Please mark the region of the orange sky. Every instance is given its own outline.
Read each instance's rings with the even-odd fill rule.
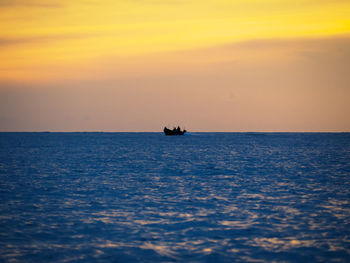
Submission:
[[[112,1],[79,0],[75,1],[55,0],[0,0],[0,131],[160,131],[166,124],[185,125],[188,130],[197,131],[350,131],[350,34],[350,1],[304,0],[294,1],[262,0],[212,0],[134,0]]]

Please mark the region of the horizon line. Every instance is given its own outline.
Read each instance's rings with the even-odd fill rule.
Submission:
[[[0,133],[163,133],[163,131],[48,131],[42,130],[44,131],[0,131]],[[350,131],[189,131],[186,133],[350,133]]]

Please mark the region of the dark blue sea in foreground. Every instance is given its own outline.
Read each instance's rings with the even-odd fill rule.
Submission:
[[[198,133],[174,137],[167,137],[160,133],[0,133],[0,262],[251,262],[350,262],[350,133]]]

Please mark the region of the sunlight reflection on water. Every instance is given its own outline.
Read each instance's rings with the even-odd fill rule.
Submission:
[[[159,133],[1,133],[0,141],[0,260],[7,262],[78,262],[144,262],[169,261],[198,262],[204,261],[235,262],[271,262],[350,261],[350,134],[291,134],[269,133],[259,136],[241,133],[204,133],[199,136],[166,137]]]

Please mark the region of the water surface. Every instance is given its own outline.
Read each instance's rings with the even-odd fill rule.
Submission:
[[[167,137],[160,133],[0,133],[0,261],[7,262],[225,262],[350,262],[350,133],[197,133],[185,136]]]

